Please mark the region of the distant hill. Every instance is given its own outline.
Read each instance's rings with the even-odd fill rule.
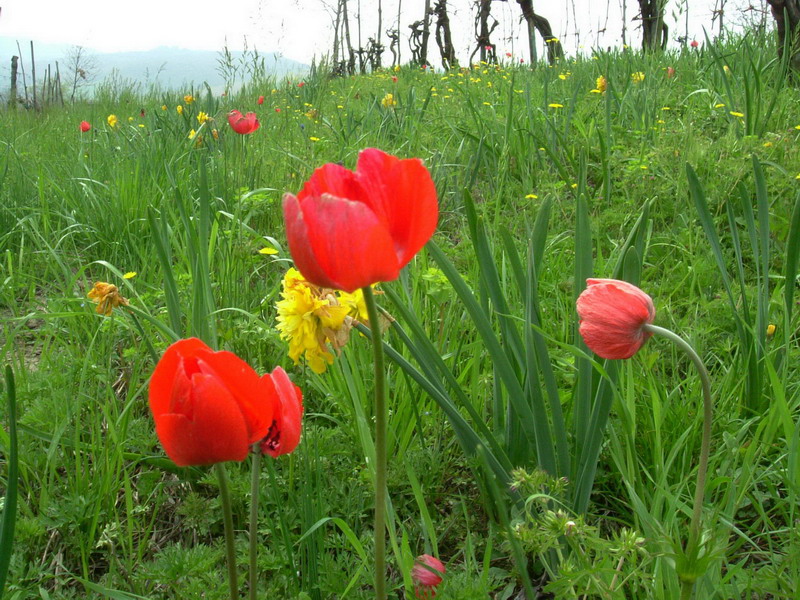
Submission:
[[[236,86],[250,79],[254,52],[231,51],[228,62],[234,67],[221,68],[220,63],[224,56],[221,52],[196,50],[168,47],[159,47],[148,51],[104,53],[86,49],[87,58],[94,66],[88,70],[92,76],[92,84],[96,85],[111,75],[127,80],[141,83],[146,88],[153,84],[163,89],[184,90],[193,84],[197,86],[207,82],[215,92],[222,91],[226,84],[224,73],[230,76],[236,69]],[[74,47],[69,45],[34,43],[37,81],[41,81],[48,64],[54,74],[57,61],[64,87],[72,80],[69,56]],[[276,53],[259,54],[259,60],[263,59],[264,70],[269,75],[279,78],[293,74],[301,74],[308,70],[307,65],[282,57]],[[19,55],[16,40],[5,38],[0,40],[0,91],[7,93],[10,83],[10,64],[12,55]],[[31,77],[30,58],[30,41],[19,40],[24,70],[29,82]],[[20,80],[19,87],[21,94],[22,84]]]

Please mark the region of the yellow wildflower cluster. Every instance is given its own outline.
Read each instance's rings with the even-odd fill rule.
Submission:
[[[123,297],[115,285],[104,282],[96,282],[91,290],[87,294],[88,298],[97,304],[96,311],[99,314],[110,315],[115,307],[129,304],[128,300]]]
[[[596,88],[591,92],[596,93],[604,93],[607,88],[607,79],[602,75],[596,79]]]
[[[392,93],[387,93],[381,101],[381,106],[388,108],[396,106],[397,103]]]
[[[640,71],[641,72],[636,72],[632,73],[631,77],[633,82],[637,84],[642,83],[645,79],[645,73]]]
[[[297,365],[302,355],[314,373],[322,374],[333,361],[333,356],[330,347],[338,351],[347,343],[354,320],[368,321],[362,291],[358,290],[352,294],[319,287],[310,283],[295,268],[290,268],[285,275],[283,281],[282,299],[277,302],[277,327],[281,338],[289,341],[289,355]]]

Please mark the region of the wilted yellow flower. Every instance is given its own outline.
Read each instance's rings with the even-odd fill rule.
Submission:
[[[643,82],[645,78],[645,74],[642,72],[634,72],[631,76],[633,82],[637,84]]]
[[[177,105],[176,108],[177,113],[180,115],[184,114],[183,113],[183,106],[181,105]]]
[[[88,292],[87,297],[97,304],[96,311],[99,314],[111,315],[113,308],[123,305],[127,305],[130,303],[119,292],[117,286],[104,282],[96,282],[91,290]]]
[[[194,102],[194,97],[190,94],[188,94],[184,96],[184,101],[186,104],[190,104]]]
[[[776,325],[772,324],[767,325],[766,333],[767,337],[769,337],[773,336],[776,330]]]
[[[397,103],[392,93],[387,93],[381,101],[381,106],[388,108],[396,106]]]
[[[202,124],[206,123],[210,118],[206,112],[200,111],[196,117],[199,123]]]
[[[333,355],[328,347],[329,343],[337,350],[345,344],[349,335],[349,326],[345,323],[349,309],[339,303],[333,290],[318,287],[310,283],[295,268],[289,268],[283,279],[282,300],[277,302],[277,327],[281,338],[289,341],[289,355],[297,365],[302,355],[315,373],[322,373],[333,360]]]
[[[165,104],[161,106],[162,111],[167,111],[168,109],[167,105]]]
[[[341,290],[338,294],[339,300],[342,305],[348,308],[348,316],[349,316],[363,323],[369,323],[369,318],[367,309],[364,298],[362,289],[357,289],[352,293],[348,293]]]
[[[113,128],[117,126],[118,120],[117,116],[113,114],[109,114],[107,118],[107,122],[109,126]]]

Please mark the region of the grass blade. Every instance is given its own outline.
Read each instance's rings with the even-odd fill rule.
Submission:
[[[0,596],[2,598],[13,549],[13,542],[16,517],[18,490],[18,448],[16,418],[16,394],[13,370],[8,364],[5,369],[5,377],[8,415],[9,421],[9,446],[7,459],[8,467],[7,489],[6,489],[2,523],[0,527]]]

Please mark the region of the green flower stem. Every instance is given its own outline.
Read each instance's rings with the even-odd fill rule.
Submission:
[[[213,466],[218,477],[221,505],[222,503],[225,536],[230,595],[231,600],[237,600],[238,596],[238,581],[234,540],[234,533],[230,495],[225,467],[223,463],[218,463]]]
[[[386,582],[385,541],[386,530],[385,517],[386,495],[386,420],[385,375],[384,356],[379,321],[378,311],[372,290],[370,286],[364,286],[362,290],[368,315],[372,337],[375,379],[374,383],[375,403],[375,519],[374,527],[375,545],[375,591],[377,600],[386,600]]]
[[[261,454],[261,450],[258,444],[254,444],[253,449],[251,484],[250,512],[249,521],[249,596],[250,600],[257,600],[257,552],[258,548],[257,539],[257,526],[259,495],[259,485]]]
[[[685,340],[670,330],[650,324],[646,324],[643,330],[668,338],[683,350],[691,359],[698,371],[702,382],[703,398],[703,426],[700,459],[698,468],[693,510],[690,525],[688,541],[685,549],[690,561],[696,555],[697,547],[700,537],[700,522],[703,502],[710,449],[711,429],[713,410],[710,376],[698,354]],[[681,599],[691,598],[694,580],[682,579]]]

